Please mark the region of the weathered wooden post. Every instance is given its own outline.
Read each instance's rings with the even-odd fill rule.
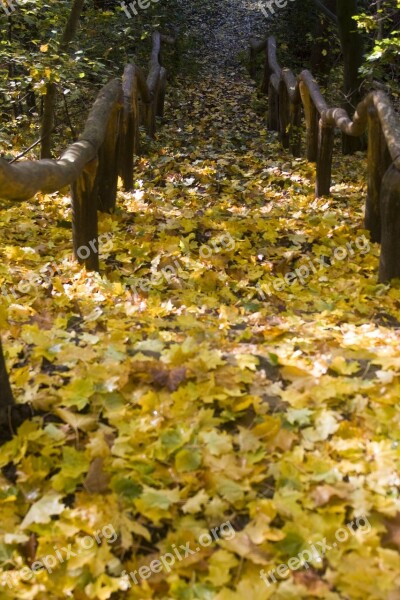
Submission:
[[[279,83],[279,88],[278,97],[279,107],[278,111],[279,115],[279,134],[281,143],[284,149],[288,149],[290,144],[290,131],[291,127],[290,118],[290,101],[285,81],[281,80]]]
[[[140,120],[143,124],[149,137],[154,138],[156,127],[155,116],[154,105],[153,101],[147,102],[141,98],[140,108],[141,116]]]
[[[279,87],[281,76],[281,69],[276,58],[276,38],[270,37],[267,42],[266,51],[266,57],[263,82],[262,87],[262,91],[266,92],[268,89],[268,129],[279,132]]]
[[[384,283],[389,281],[394,278],[400,278],[400,169],[393,163],[386,172],[382,181],[380,196],[381,216],[381,248],[379,272],[379,282]]]
[[[294,157],[301,157],[302,155],[301,147],[302,137],[301,133],[302,111],[302,107],[299,88],[297,85],[296,92],[290,105],[290,116],[292,125],[291,140],[291,151]]]
[[[315,193],[317,197],[331,194],[330,193],[331,179],[332,161],[334,138],[334,127],[326,124],[320,118],[319,123],[319,134],[318,153],[316,175],[316,182]]]
[[[97,182],[98,160],[94,159],[84,167],[83,171],[75,181],[71,184],[73,248],[75,258],[89,270],[99,271],[98,224],[97,208],[98,188]]]
[[[85,129],[80,139],[93,148],[92,159],[87,162],[71,186],[72,204],[73,211],[72,216],[73,241],[74,253],[78,261],[84,264],[88,270],[99,270],[98,221],[97,211],[99,207],[99,195],[106,209],[112,206],[115,200],[118,172],[118,160],[115,155],[118,138],[119,116],[118,112],[122,106],[122,88],[120,80],[116,79],[111,81],[102,89],[97,98],[88,117]]]
[[[307,135],[306,138],[306,152],[307,160],[311,162],[317,162],[318,156],[318,145],[319,129],[318,125],[319,121],[319,115],[306,84],[301,80],[299,84],[300,88],[300,92],[304,109]]]
[[[279,131],[279,106],[278,95],[271,80],[268,86],[268,129],[271,131]]]
[[[284,141],[291,150],[294,156],[300,156],[301,138],[300,128],[301,120],[301,103],[298,83],[290,69],[282,69],[281,73],[280,94],[280,105],[282,105],[282,110],[280,107],[280,124],[282,132],[281,135],[287,136]],[[281,90],[283,84],[284,91]]]
[[[381,239],[381,211],[380,206],[381,186],[384,175],[388,168],[391,162],[389,153],[378,114],[375,106],[368,106],[368,181],[367,196],[365,210],[365,228],[370,231],[371,237],[371,241],[380,243]]]
[[[99,150],[98,183],[98,210],[109,213],[114,211],[116,202],[119,165],[119,134],[122,117],[122,102],[116,102],[112,108],[107,127],[104,140]]]
[[[167,73],[165,69],[161,66],[160,73],[159,88],[158,93],[156,109],[156,116],[163,117],[164,115],[164,107],[166,88]]]
[[[268,91],[270,76],[270,70],[268,62],[268,44],[266,44],[265,51],[265,55],[266,55],[263,72],[263,76],[260,90],[262,94],[263,93],[267,95]]]
[[[120,129],[119,150],[119,154],[120,158],[119,165],[120,174],[122,179],[124,190],[128,191],[133,189],[133,174],[134,156],[138,154],[139,148],[139,116],[138,93],[138,70],[132,63],[125,67],[123,78],[123,108],[122,125]]]

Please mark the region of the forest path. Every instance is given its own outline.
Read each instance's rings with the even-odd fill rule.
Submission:
[[[260,0],[221,0],[215,3],[207,2],[202,2],[195,4],[179,0],[181,10],[186,27],[183,35],[193,36],[197,42],[187,55],[185,60],[193,60],[200,66],[203,73],[207,75],[213,74],[226,77],[228,67],[235,67],[244,77],[246,74],[240,56],[248,52],[248,42],[251,36],[265,37],[268,22],[260,11]]]
[[[328,600],[398,600],[398,564],[395,551],[379,543],[387,518],[396,514],[399,464],[398,435],[399,289],[377,284],[378,248],[368,242],[363,229],[364,159],[346,157],[334,166],[332,197],[314,200],[315,167],[282,151],[275,135],[265,129],[265,105],[237,56],[253,26],[253,15],[242,2],[237,12],[225,12],[235,2],[218,3],[214,20],[203,13],[192,14],[189,1],[181,3],[190,28],[205,44],[192,50],[204,65],[194,77],[177,77],[168,89],[165,121],[135,165],[135,191],[119,194],[115,215],[100,215],[101,247],[100,274],[87,273],[71,260],[70,198],[58,195],[7,208],[0,237],[6,260],[0,271],[4,292],[1,298],[4,338],[12,384],[19,402],[31,402],[52,420],[28,422],[13,441],[0,452],[1,466],[11,465],[17,475],[12,484],[2,478],[3,497],[2,518],[9,531],[16,532],[29,503],[57,495],[57,502],[69,504],[50,524],[36,527],[37,556],[48,554],[50,547],[77,544],[82,531],[89,535],[110,523],[120,536],[115,544],[96,545],[75,560],[58,565],[55,573],[40,572],[40,583],[51,598],[112,598],[127,600],[277,600],[321,598]],[[286,578],[267,585],[260,579],[260,568],[270,571],[320,540],[334,541],[336,531],[357,517],[373,513],[373,528],[370,536],[362,527],[312,561],[312,567],[288,572]],[[135,583],[121,572],[132,572],[171,551],[188,543],[193,552],[186,559],[176,559],[171,571],[152,572]],[[232,538],[199,545],[202,534],[228,521],[237,532]],[[12,552],[23,563],[23,547],[14,544]],[[32,586],[31,600],[42,598],[42,588]],[[244,30],[237,36],[239,15],[243,15]],[[206,40],[212,22],[215,45]],[[17,587],[7,598],[22,598]],[[397,521],[390,528],[395,543]]]

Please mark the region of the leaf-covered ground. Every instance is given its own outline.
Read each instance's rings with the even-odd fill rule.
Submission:
[[[365,192],[365,158],[335,158],[333,196],[316,200],[313,195],[314,167],[282,151],[274,135],[266,131],[263,102],[234,54],[245,45],[251,14],[241,33],[233,0],[220,6],[214,30],[201,11],[188,16],[188,27],[200,38],[207,22],[218,43],[195,48],[204,68],[197,78],[177,80],[169,91],[166,120],[148,154],[137,160],[135,192],[119,194],[117,213],[100,217],[101,232],[111,234],[101,248],[101,275],[87,273],[71,261],[70,199],[58,194],[2,209],[0,237],[1,330],[18,402],[31,404],[44,415],[22,425],[15,438],[0,449],[0,534],[1,599],[79,599],[280,600],[318,598],[330,600],[398,600],[400,596],[399,441],[400,289],[377,284],[379,249],[362,229]],[[201,535],[229,520],[237,535],[216,541],[135,585],[124,576],[183,544],[195,549]],[[24,583],[15,573],[61,548],[79,548],[79,541],[109,525],[119,534],[113,544],[108,540],[57,564],[51,573],[41,569]],[[325,538],[331,548],[267,587],[260,576]],[[333,544],[338,529],[358,518],[367,518],[371,528],[358,528],[342,542]]]

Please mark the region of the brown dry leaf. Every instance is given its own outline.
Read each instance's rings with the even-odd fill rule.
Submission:
[[[387,532],[382,538],[382,546],[395,546],[400,550],[400,513],[399,511],[394,519],[385,519],[384,522]]]
[[[30,564],[35,560],[37,548],[38,547],[37,536],[35,533],[31,533],[29,537],[29,539],[24,545],[24,554],[27,559],[28,563]]]
[[[54,408],[54,413],[62,419],[66,423],[76,430],[79,429],[83,431],[91,431],[95,429],[98,422],[97,416],[93,415],[86,415],[74,412],[70,410],[62,408]]]
[[[40,329],[49,330],[51,330],[54,325],[54,319],[53,315],[49,312],[43,312],[40,314],[36,314],[31,317],[30,322],[30,323],[35,324],[37,324]]]
[[[305,571],[293,571],[293,578],[296,584],[302,585],[307,589],[314,594],[319,592],[320,593],[327,589],[327,584],[321,580],[320,575],[311,569]]]
[[[283,451],[289,451],[294,443],[298,440],[298,436],[292,432],[283,429],[280,430],[271,444],[271,447],[279,449]]]
[[[171,392],[176,390],[179,386],[186,378],[187,371],[185,367],[178,367],[170,370],[164,369],[151,369],[150,374],[152,378],[152,383],[161,387],[165,387]]]
[[[161,387],[165,387],[170,391],[175,391],[179,386],[187,377],[187,372],[186,367],[167,368],[163,362],[154,360],[137,360],[131,363],[131,378],[136,379],[140,378],[147,383],[152,383],[157,386]]]
[[[348,493],[349,492],[342,488],[338,485],[335,487],[327,484],[325,485],[317,486],[311,494],[316,506],[322,506],[328,503],[331,499],[333,497],[344,499],[347,497]]]
[[[91,463],[87,474],[83,483],[84,487],[89,494],[102,493],[106,492],[109,489],[108,486],[110,480],[110,476],[103,471],[104,462],[102,457],[96,457]]]
[[[235,537],[229,540],[219,541],[219,545],[225,549],[253,562],[254,564],[261,565],[267,565],[270,560],[270,555],[253,543],[249,535],[243,531],[236,533]]]

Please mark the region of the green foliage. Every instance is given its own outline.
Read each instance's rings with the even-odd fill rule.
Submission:
[[[341,103],[342,97],[340,92],[342,75],[342,59],[337,27],[315,7],[313,0],[306,0],[302,2],[294,2],[279,10],[279,17],[269,20],[267,35],[276,35],[279,45],[279,57],[282,66],[290,66],[295,73],[304,68],[311,69],[323,89],[328,101],[334,104]],[[364,34],[366,51],[361,73],[367,84],[367,89],[376,81],[386,86],[395,99],[400,97],[399,81],[400,77],[400,0],[375,0],[371,2],[359,2],[360,12],[355,18],[358,27]]]
[[[362,69],[362,74],[370,80],[374,79],[385,83],[396,97],[400,94],[399,82],[400,68],[400,18],[399,14],[400,0],[383,0],[379,2],[373,2],[369,8],[356,17],[358,27],[365,33],[369,40],[369,47]]]
[[[140,11],[135,18],[128,19],[117,1],[113,10],[100,10],[91,2],[86,2],[78,31],[69,48],[67,53],[59,53],[59,43],[72,6],[71,0],[61,0],[56,3],[49,3],[44,0],[21,0],[9,18],[0,10],[0,96],[1,100],[0,117],[3,127],[0,133],[0,150],[10,150],[15,145],[27,146],[39,136],[41,101],[48,82],[56,82],[59,94],[59,100],[56,118],[60,149],[64,148],[70,134],[69,125],[78,132],[86,117],[88,108],[101,86],[113,77],[121,76],[125,63],[132,61],[146,68],[151,40],[151,31],[158,28],[167,29],[168,21],[174,14],[175,0],[159,3],[152,3],[147,10]]]

